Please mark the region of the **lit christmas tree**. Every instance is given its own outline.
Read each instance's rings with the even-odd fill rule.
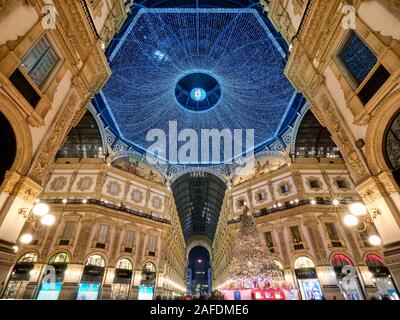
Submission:
[[[283,286],[284,282],[283,272],[274,261],[266,245],[265,241],[258,230],[254,219],[246,205],[241,220],[240,230],[235,241],[233,251],[233,256],[230,264],[228,270],[227,280],[229,281],[231,289],[258,288],[262,289],[270,287],[279,287]]]

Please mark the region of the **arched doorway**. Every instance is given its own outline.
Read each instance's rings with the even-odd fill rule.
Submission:
[[[0,185],[3,183],[6,172],[12,167],[16,156],[16,137],[13,129],[7,118],[0,111],[0,139],[2,147],[2,155],[0,158]]]
[[[28,252],[21,256],[18,260],[14,267],[6,287],[2,296],[2,299],[23,299],[24,297],[25,290],[29,282],[31,276],[31,272],[34,268],[35,263],[37,263],[38,259],[38,255],[33,252]]]
[[[197,296],[206,295],[210,293],[212,288],[212,278],[210,262],[210,253],[205,247],[201,246],[196,246],[191,249],[188,256],[188,267],[187,282],[188,292],[192,294]]]
[[[358,277],[355,271],[354,265],[350,258],[343,254],[336,254],[331,258],[332,265],[334,269],[338,283],[340,289],[342,294],[346,300],[363,300],[364,298],[359,281]],[[355,276],[346,278],[346,283],[343,282],[344,278],[349,275],[349,267],[345,267],[348,266],[354,268],[354,272]]]
[[[77,300],[97,300],[99,295],[103,279],[105,268],[105,262],[103,257],[99,255],[91,255],[87,260],[84,268],[78,291]]]
[[[143,265],[142,270],[141,279],[139,287],[138,300],[153,300],[155,296],[156,280],[156,266],[151,262],[147,262]]]
[[[132,280],[133,270],[133,263],[128,259],[124,258],[119,260],[116,266],[115,274],[111,294],[111,300],[128,300]]]
[[[294,263],[295,274],[297,279],[298,285],[300,289],[301,295],[303,300],[321,300],[323,296],[322,288],[318,278],[317,271],[314,263],[310,258],[305,256],[301,256],[296,259]]]
[[[70,262],[70,258],[68,254],[63,252],[61,252],[54,255],[49,261],[48,266],[43,274],[43,278],[40,284],[40,288],[36,298],[38,300],[58,300],[60,293],[61,292],[65,274],[67,267]]]
[[[398,112],[393,118],[390,123],[387,129],[385,136],[384,147],[386,160],[399,187],[400,185],[400,112]]]

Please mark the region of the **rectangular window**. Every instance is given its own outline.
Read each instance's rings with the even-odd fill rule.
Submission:
[[[41,89],[59,61],[59,58],[50,44],[47,38],[44,36],[37,42],[23,59],[22,62],[22,66],[27,73],[36,85]]]
[[[336,181],[337,183],[338,188],[343,189],[347,189],[348,187],[346,182],[347,181],[343,179],[339,179]]]
[[[131,253],[134,246],[134,240],[135,232],[131,230],[128,230],[126,236],[125,245],[125,249],[131,249],[127,251]]]
[[[31,244],[33,245],[37,245],[39,243],[42,233],[42,229],[40,228],[39,230],[39,228],[34,230],[32,236],[32,240]]]
[[[98,241],[97,242],[101,244],[105,244],[107,242],[107,238],[109,229],[109,226],[107,225],[101,225],[98,237]]]
[[[274,244],[272,234],[271,232],[266,232],[265,235],[266,244],[270,252],[271,253],[275,253],[274,246]]]
[[[325,223],[325,226],[328,234],[329,240],[330,240],[333,247],[342,247],[342,244],[340,240],[339,235],[337,231],[336,227],[334,223]]]
[[[68,245],[70,240],[71,240],[75,227],[76,223],[75,221],[67,221],[65,224],[63,232],[60,239],[60,245]]]
[[[33,87],[30,83],[25,77],[21,71],[17,68],[10,77],[9,79],[10,81],[27,101],[32,107],[36,107],[41,98],[40,96]]]
[[[294,227],[290,227],[290,230],[294,247],[295,250],[299,250],[304,248],[303,243],[302,245],[302,240],[299,228],[298,226],[292,226]]]
[[[338,56],[342,64],[347,70],[352,77],[357,87],[361,84],[372,70],[377,63],[377,59],[374,53],[365,43],[355,32],[351,31],[351,32],[341,51]]]
[[[265,200],[266,198],[265,192],[260,192],[258,195],[258,200],[261,201]]]
[[[285,184],[286,185],[282,185],[281,188],[281,192],[282,194],[290,192],[289,191],[289,186]]]
[[[156,237],[154,236],[150,236],[149,239],[149,243],[148,247],[149,253],[150,256],[154,256],[156,251]]]
[[[315,179],[309,181],[310,183],[310,187],[313,189],[318,189],[320,188],[320,184],[318,180],[313,180]]]

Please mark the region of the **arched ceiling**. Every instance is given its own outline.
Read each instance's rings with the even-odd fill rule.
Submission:
[[[226,189],[225,183],[215,176],[208,173],[203,173],[200,175],[189,173],[176,180],[172,185],[172,189],[184,236],[186,241],[191,237],[197,235],[202,235],[213,241]]]
[[[254,147],[256,152],[264,149],[277,141],[282,141],[281,137],[296,119],[305,102],[304,98],[296,92],[284,75],[287,56],[287,46],[263,13],[262,7],[255,1],[143,1],[135,5],[133,12],[118,36],[113,40],[107,52],[113,74],[101,92],[94,98],[94,104],[107,128],[133,149],[145,154],[154,141],[146,141],[146,136],[152,129],[160,129],[171,137],[170,123],[176,120],[178,129],[194,129],[200,138],[202,129],[229,129],[231,133],[236,129],[254,129]],[[182,77],[193,72],[202,72],[216,79],[221,92],[217,105],[202,112],[195,112],[183,107],[177,96],[177,84]],[[161,157],[169,163],[176,163],[170,156],[168,143]],[[221,163],[242,155],[246,148],[243,142],[244,148],[239,152],[233,153],[230,159],[221,157]],[[198,161],[192,161],[188,164],[206,163],[198,156]],[[189,91],[182,96],[191,97]],[[178,148],[185,143],[180,142]]]

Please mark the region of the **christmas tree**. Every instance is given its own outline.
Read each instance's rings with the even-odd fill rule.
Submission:
[[[266,245],[265,241],[258,230],[254,219],[246,206],[241,217],[241,223],[240,230],[234,243],[232,260],[228,268],[227,279],[230,283],[230,287],[235,289],[254,288],[277,287],[282,285],[284,281],[283,273],[274,261]]]

